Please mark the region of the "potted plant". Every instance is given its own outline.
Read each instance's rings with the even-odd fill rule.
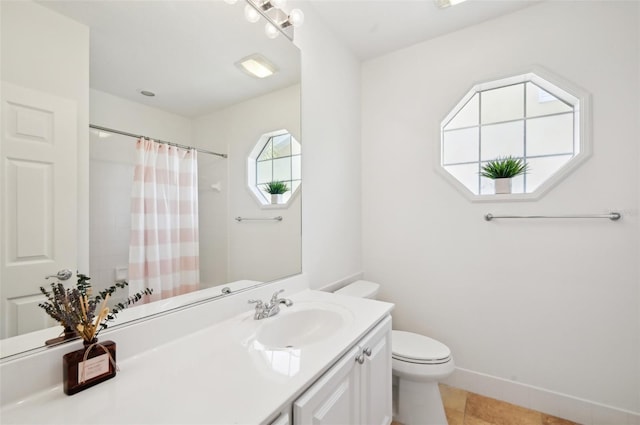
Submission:
[[[289,191],[287,184],[281,181],[273,181],[264,185],[264,190],[271,195],[271,204],[279,204],[283,203],[282,195],[288,191]]]
[[[107,302],[109,298],[117,289],[127,287],[129,282],[123,281],[119,282],[93,296],[89,277],[78,272],[76,288],[65,288],[61,282],[51,282],[51,290],[39,288],[48,300],[38,305],[48,314],[65,328],[66,332],[72,330],[83,339],[84,348],[64,355],[63,360],[63,389],[66,394],[71,395],[111,378],[116,375],[116,345],[112,340],[99,343],[97,337],[100,332],[108,327],[108,322],[116,318],[117,313],[140,300],[145,295],[151,295],[153,290],[148,288],[129,297],[124,302],[116,303],[112,309],[107,308]]]
[[[495,181],[495,194],[511,194],[511,179],[516,176],[523,174],[528,171],[528,164],[523,159],[510,156],[499,157],[486,163],[482,168],[481,175]]]

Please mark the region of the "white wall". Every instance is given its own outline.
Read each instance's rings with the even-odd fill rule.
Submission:
[[[296,31],[296,42],[302,50],[302,89],[303,201],[303,273],[313,289],[359,274],[362,270],[361,249],[361,210],[360,87],[361,82],[359,61],[327,28],[311,4],[307,2],[299,2],[305,13],[305,24]]]
[[[383,284],[382,299],[395,302],[394,327],[436,337],[451,347],[458,368],[631,411],[640,412],[639,233],[638,215],[639,171],[639,2],[546,2],[507,16],[493,20],[363,63],[362,113],[363,253],[365,277]],[[511,203],[470,203],[436,172],[440,121],[473,84],[528,70],[533,65],[540,65],[586,89],[593,95],[593,157],[538,201]],[[621,221],[536,221],[486,222],[482,217],[486,212],[524,214],[599,213],[613,210],[623,213]],[[531,404],[531,392],[503,395],[524,405]]]
[[[275,130],[286,129],[300,141],[300,87],[297,85],[249,100],[195,119],[194,124],[197,145],[203,148],[227,152],[229,156],[226,161],[227,179],[216,175],[210,183],[222,182],[222,193],[212,193],[211,198],[224,196],[228,204],[227,213],[216,221],[219,225],[226,225],[227,239],[221,240],[208,251],[206,246],[201,247],[201,261],[205,266],[219,263],[223,270],[228,270],[228,276],[219,283],[244,279],[267,281],[300,272],[301,264],[300,252],[301,248],[301,217],[300,196],[296,196],[287,206],[261,206],[247,188],[247,158],[262,135]],[[238,222],[233,219],[238,216],[247,217],[262,217],[283,216],[282,222]],[[228,252],[228,264],[220,263],[226,258],[219,255]],[[303,160],[305,155],[305,143],[301,140]],[[218,226],[212,222],[212,228]]]
[[[89,151],[87,127],[89,123],[89,29],[85,26],[30,1],[3,1],[1,11],[2,44],[1,79],[14,84],[73,100],[77,106],[78,146],[78,165],[77,172],[78,210],[68,212],[78,216],[78,261],[77,268],[87,270],[89,261],[88,254],[88,160]]]

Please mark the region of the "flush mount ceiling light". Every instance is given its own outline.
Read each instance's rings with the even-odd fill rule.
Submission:
[[[244,15],[247,21],[253,23],[258,22],[262,16],[267,22],[265,26],[265,33],[267,37],[272,39],[277,37],[281,33],[291,40],[293,40],[293,28],[301,26],[304,21],[304,13],[299,9],[293,9],[288,13],[282,8],[286,5],[286,0],[245,0]],[[238,0],[225,0],[226,3],[235,4]]]
[[[277,68],[264,57],[258,54],[254,54],[246,57],[235,63],[236,66],[249,75],[256,78],[265,78],[270,76],[277,72]]]
[[[434,0],[437,6],[442,9],[459,4],[467,0]]]

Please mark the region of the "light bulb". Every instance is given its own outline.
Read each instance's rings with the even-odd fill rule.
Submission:
[[[260,15],[253,7],[248,4],[245,7],[244,11],[244,15],[246,20],[251,23],[255,23],[256,22],[260,19]]]
[[[238,0],[223,0],[228,4],[232,5],[236,3],[237,3]]]
[[[303,12],[299,9],[292,9],[290,13],[288,19],[289,23],[294,27],[298,27],[302,25],[304,21],[304,16]]]
[[[286,4],[286,0],[270,0],[271,4],[275,7],[282,9],[285,5]]]
[[[268,22],[265,26],[265,33],[268,38],[273,39],[274,39],[279,36],[280,32],[273,24]]]

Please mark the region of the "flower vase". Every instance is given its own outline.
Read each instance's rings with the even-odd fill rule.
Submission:
[[[271,204],[282,204],[283,202],[283,195],[281,194],[271,194]]]
[[[495,186],[495,193],[498,194],[510,194],[511,192],[511,178],[498,178],[494,180]]]
[[[76,338],[78,336],[75,330],[70,327],[65,327],[63,332],[60,336],[45,341],[45,345],[54,345],[62,342],[65,341]]]
[[[95,339],[91,341],[84,341],[84,348],[68,353],[63,356],[63,389],[65,394],[72,395],[104,381],[113,378],[116,374],[116,344],[112,341],[107,341],[100,343]]]

